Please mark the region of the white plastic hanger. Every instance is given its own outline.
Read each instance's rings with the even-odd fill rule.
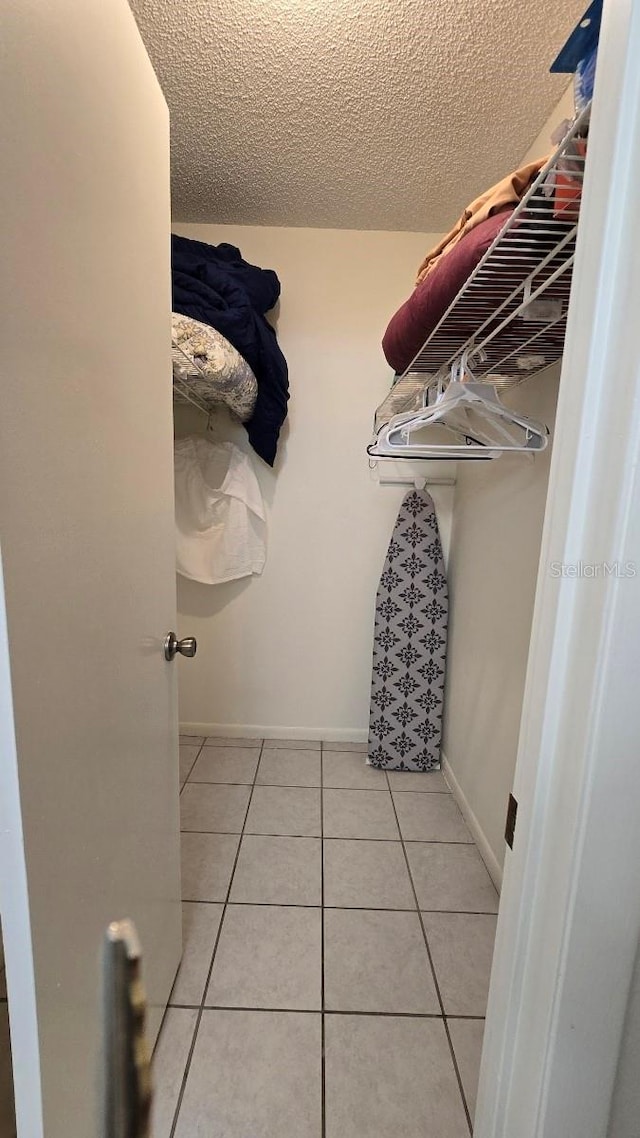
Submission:
[[[501,401],[494,387],[474,381],[466,353],[453,365],[450,380],[446,387],[439,383],[434,402],[420,409],[395,416],[383,426],[369,452],[378,456],[445,459],[493,459],[504,453],[534,453],[545,448],[548,441],[548,430],[544,425],[506,407]],[[419,431],[425,431],[420,441],[411,438]]]

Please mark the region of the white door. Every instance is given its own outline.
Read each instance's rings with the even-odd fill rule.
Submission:
[[[0,310],[0,527],[7,631],[0,612],[0,897],[7,964],[20,1138],[82,1138],[99,1134],[100,947],[108,921],[129,915],[137,924],[144,950],[146,983],[156,1029],[174,977],[180,953],[176,667],[163,659],[163,636],[175,625],[171,389],[169,347],[170,279],[169,126],[166,106],[126,0],[8,0],[2,11],[0,218],[2,256]]]

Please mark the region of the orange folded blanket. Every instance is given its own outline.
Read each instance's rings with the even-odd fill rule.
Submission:
[[[510,205],[517,205],[548,160],[546,157],[522,167],[497,183],[473,201],[465,210],[453,228],[425,258],[419,268],[417,279],[418,285],[435,268],[440,259],[444,256],[472,229],[498,211]]]

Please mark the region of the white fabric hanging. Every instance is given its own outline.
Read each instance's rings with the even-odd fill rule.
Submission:
[[[175,487],[177,570],[183,576],[204,583],[215,584],[262,572],[266,556],[265,546],[266,530],[264,509],[258,482],[249,456],[231,442],[213,443],[204,437],[190,436],[175,441]]]

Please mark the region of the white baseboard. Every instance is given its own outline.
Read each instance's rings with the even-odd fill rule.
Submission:
[[[179,729],[181,735],[188,735],[233,738],[265,738],[321,740],[329,742],[366,742],[368,738],[368,729],[324,727],[296,727],[210,723],[196,722],[182,722]]]
[[[461,811],[496,888],[500,893],[502,886],[503,870],[484,833],[476,816],[468,802],[444,753],[442,759],[442,768],[444,776]]]

